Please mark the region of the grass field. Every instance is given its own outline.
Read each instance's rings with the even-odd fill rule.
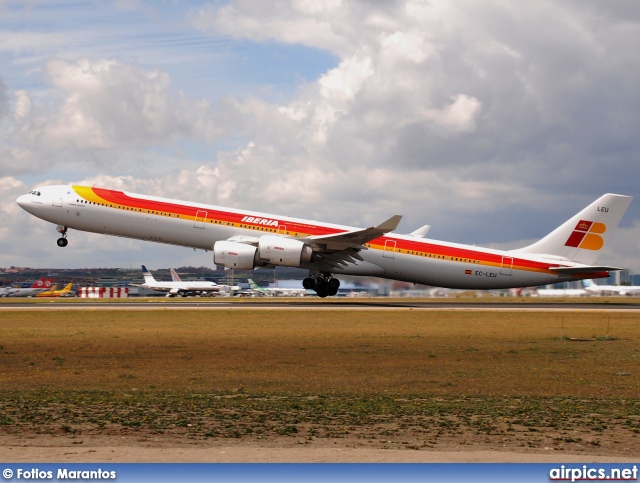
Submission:
[[[585,311],[575,312],[368,310],[245,310],[2,311],[0,317],[0,431],[113,431],[124,428],[148,431],[180,431],[199,437],[258,437],[281,435],[337,437],[358,434],[359,440],[400,441],[410,447],[431,447],[447,436],[473,442],[486,437],[521,445],[610,445],[610,451],[640,451],[640,318],[637,313]]]

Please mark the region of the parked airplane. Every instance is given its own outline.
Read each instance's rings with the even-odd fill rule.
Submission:
[[[218,284],[217,286],[220,287],[220,291],[231,292],[235,292],[236,290],[240,290],[240,286],[234,285],[235,286],[223,285]],[[176,282],[182,282],[182,280],[174,269],[170,269],[170,273],[173,281]],[[196,282],[188,282],[191,283],[198,283]]]
[[[582,282],[583,286],[588,293],[602,295],[612,294],[615,295],[640,295],[640,286],[608,285],[599,285],[595,284],[592,280],[583,280]]]
[[[267,288],[258,286],[252,279],[248,279],[250,289],[259,294],[265,295],[286,296],[304,296],[304,294],[308,293],[308,290],[304,288],[287,288],[267,287]]]
[[[143,264],[142,268],[144,280],[144,284],[130,284],[151,290],[167,292],[167,297],[174,297],[178,295],[186,296],[191,293],[198,294],[208,292],[217,292],[226,290],[228,287],[216,284],[215,282],[203,281],[181,281],[174,270],[172,276],[176,276],[178,280],[169,282],[156,281],[152,275]]]
[[[588,295],[587,291],[583,289],[565,289],[543,288],[538,288],[535,293],[539,296],[555,296],[559,297],[572,296],[584,296]]]
[[[48,280],[42,277],[36,281],[29,287],[9,287],[8,291],[5,292],[4,297],[29,297],[45,291],[51,289],[52,279]]]
[[[38,293],[35,297],[69,297],[74,295],[71,290],[73,283],[68,283],[64,288],[60,290],[56,290],[57,285],[53,285],[50,290]]]
[[[395,215],[378,225],[363,229],[280,216],[86,186],[59,185],[42,187],[18,198],[16,203],[35,216],[55,224],[62,236],[56,241],[60,247],[66,247],[68,228],[213,251],[214,263],[228,268],[246,270],[262,267],[288,266],[309,269],[309,276],[302,282],[305,288],[315,290],[320,297],[337,294],[340,283],[334,274],[374,276],[441,287],[468,289],[499,289],[540,285],[587,278],[600,278],[619,268],[595,264],[633,198],[628,196],[605,194],[536,243],[519,249],[506,251],[425,239],[422,228],[410,235],[393,234],[402,216]]]

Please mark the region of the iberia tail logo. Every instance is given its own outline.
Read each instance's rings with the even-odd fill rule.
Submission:
[[[607,227],[603,223],[580,220],[564,245],[566,246],[590,250],[598,250],[602,248],[604,244],[604,240],[601,235],[605,233]]]

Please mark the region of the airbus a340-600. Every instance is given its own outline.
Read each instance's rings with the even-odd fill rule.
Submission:
[[[565,281],[606,277],[609,271],[621,269],[597,264],[599,256],[632,200],[629,196],[605,194],[542,239],[526,247],[506,251],[432,240],[423,237],[426,230],[419,229],[408,235],[394,233],[402,216],[396,214],[378,225],[363,229],[307,220],[163,198],[94,187],[70,185],[43,186],[18,198],[17,203],[29,213],[54,224],[62,236],[56,241],[61,248],[67,246],[69,229],[119,236],[213,251],[214,264],[234,269],[250,270],[256,268],[282,266],[309,269],[309,275],[303,282],[304,288],[315,290],[320,297],[337,294],[340,283],[336,275],[373,276],[434,286],[465,289],[498,289],[542,285]]]

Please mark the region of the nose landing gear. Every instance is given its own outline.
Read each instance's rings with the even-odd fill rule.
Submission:
[[[314,275],[311,275],[303,280],[303,287],[308,290],[315,290],[319,297],[323,298],[336,295],[340,286],[340,281],[332,276],[330,273],[319,273]]]
[[[55,228],[62,236],[58,239],[57,240],[57,245],[60,247],[65,247],[68,245],[68,241],[66,237],[67,229],[67,227],[59,225]]]

